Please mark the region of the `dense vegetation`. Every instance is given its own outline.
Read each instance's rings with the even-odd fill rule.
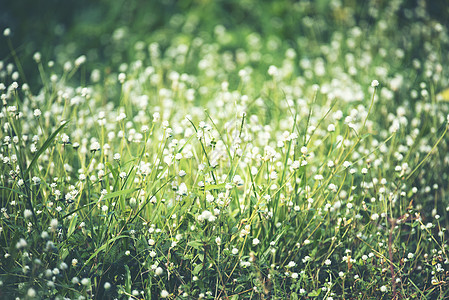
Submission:
[[[70,1],[54,15],[46,10],[54,1],[26,10],[26,2],[9,2],[2,18],[0,77],[1,112],[0,117],[0,299],[251,299],[444,299],[449,297],[449,266],[447,234],[449,223],[449,137],[449,55],[448,9],[443,1],[251,1],[114,1]]]

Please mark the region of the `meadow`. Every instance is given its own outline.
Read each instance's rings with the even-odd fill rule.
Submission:
[[[159,2],[117,1],[89,5],[70,25],[51,28],[60,36],[24,37],[28,24],[1,28],[0,91],[2,106],[0,114],[0,299],[435,299],[449,299],[449,264],[447,231],[449,227],[449,22],[449,11],[443,1],[284,1],[165,1]]]

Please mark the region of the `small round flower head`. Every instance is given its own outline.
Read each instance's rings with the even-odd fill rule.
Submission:
[[[52,232],[55,232],[58,226],[58,220],[56,219],[52,219],[50,222],[50,228]]]
[[[34,52],[33,59],[36,63],[40,63],[41,61],[41,54],[40,52],[36,52],[35,54]]]
[[[97,142],[95,142],[91,144],[90,150],[91,152],[95,152],[100,150],[100,144]]]
[[[111,284],[109,282],[105,282],[104,287],[105,290],[109,290],[111,288]]]
[[[87,286],[88,285],[90,281],[89,278],[83,278],[81,281],[81,283],[82,285]]]
[[[380,217],[379,216],[377,213],[375,213],[371,215],[371,220],[375,221],[376,220]]]
[[[33,288],[29,288],[27,292],[27,296],[31,298],[34,298],[36,296],[36,292]]]
[[[158,276],[162,275],[163,273],[163,269],[161,267],[157,267],[155,271],[155,275]]]
[[[37,185],[38,184],[40,183],[41,179],[39,177],[35,176],[32,178],[33,183]]]
[[[86,60],[86,56],[84,55],[82,55],[78,57],[75,61],[75,63],[74,61],[76,67],[78,67],[83,64],[84,64]]]
[[[277,76],[278,74],[278,68],[276,66],[272,65],[270,65],[268,69],[268,74],[271,76]]]
[[[72,68],[72,63],[70,61],[66,61],[63,66],[64,71],[67,72],[71,70]]]
[[[178,194],[182,196],[188,195],[187,194],[188,190],[186,185],[183,181],[183,183],[181,183],[178,189]]]
[[[63,133],[65,134],[62,134],[61,141],[65,144],[69,143],[70,139],[70,138],[67,134]]]
[[[233,183],[237,186],[241,186],[245,183],[244,182],[240,175],[235,175],[233,178]]]
[[[154,114],[153,112],[153,122],[158,122],[160,119],[160,114],[159,112],[155,112]]]
[[[167,298],[169,295],[168,291],[164,290],[162,290],[160,295],[162,299],[163,298]]]
[[[3,32],[3,34],[6,38],[7,37],[11,35],[11,29],[9,28],[5,28]]]
[[[377,87],[379,84],[378,80],[374,80],[371,82],[371,86],[373,87]]]
[[[24,214],[24,216],[26,219],[31,217],[32,215],[32,211],[28,209],[25,209]]]
[[[121,73],[118,75],[118,79],[121,84],[123,84],[126,78],[126,74],[125,73]]]
[[[76,258],[72,259],[71,264],[71,265],[75,267],[78,263],[78,261]]]

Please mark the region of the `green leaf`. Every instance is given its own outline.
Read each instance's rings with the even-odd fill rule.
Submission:
[[[200,247],[204,244],[200,241],[189,241],[188,244],[188,246],[190,246],[196,249],[200,249]]]
[[[123,236],[118,236],[113,238],[109,240],[95,251],[84,264],[84,265],[88,265],[88,263],[102,251],[104,251],[107,246],[112,243],[119,239],[126,237],[122,235]]]
[[[64,248],[61,253],[61,259],[64,260],[66,260],[64,259],[68,256],[69,252],[68,248]]]
[[[98,201],[93,201],[76,209],[68,213],[61,218],[64,219],[73,214],[81,210],[90,205],[98,203],[96,202]]]
[[[0,186],[0,189],[3,189],[11,191],[16,193],[22,196],[26,197],[27,196],[23,193],[17,190],[6,187]]]
[[[106,194],[103,199],[105,200],[108,199],[118,197],[120,196],[129,194],[134,192],[139,189],[135,188],[131,188],[133,189],[126,189],[118,191],[111,193]]]
[[[278,242],[281,238],[288,230],[291,226],[290,225],[286,225],[283,229],[276,237],[273,241],[276,245]],[[268,247],[264,253],[262,254],[261,258],[261,262],[267,262],[268,259],[271,252],[270,248]]]
[[[202,270],[203,266],[203,264],[198,264],[194,269],[192,273],[195,275],[196,275]]]
[[[321,292],[321,288],[317,290],[315,290],[313,291],[308,294],[309,297],[317,297],[319,296]]]
[[[59,132],[65,127],[68,122],[69,121],[65,121],[58,129],[56,129],[44,143],[42,147],[38,150],[30,164],[24,173],[23,176],[26,177],[26,175],[30,172],[32,168],[36,163],[38,159],[42,154],[50,145],[53,141]]]
[[[68,228],[67,237],[70,237],[74,231],[76,227],[76,223],[77,221],[78,215],[76,215],[71,218],[70,223]]]
[[[131,275],[129,267],[126,264],[125,267],[126,272],[125,285],[125,289],[127,293],[131,293]]]
[[[204,190],[222,189],[225,188],[226,184],[227,183],[223,183],[219,184],[207,185],[204,187]]]
[[[370,133],[366,133],[368,134],[364,134],[361,138],[360,141],[364,140],[365,139],[370,136],[372,135]]]
[[[119,181],[118,180],[118,176],[119,176],[117,169],[118,168],[114,168],[111,163],[107,162],[106,161],[106,165],[111,172],[113,176],[115,182]]]
[[[190,213],[188,212],[184,214],[185,218],[191,223],[195,223],[196,219],[195,221],[195,217]]]

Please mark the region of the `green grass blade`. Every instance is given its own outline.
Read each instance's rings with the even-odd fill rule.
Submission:
[[[106,194],[103,199],[106,200],[112,198],[120,197],[121,196],[130,194],[138,190],[138,188],[129,188],[131,189],[126,189],[110,193]]]
[[[107,246],[108,246],[112,243],[119,239],[126,237],[127,236],[121,235],[123,236],[118,236],[108,240],[108,241],[97,249],[88,259],[84,264],[84,265],[88,265],[91,260],[97,256],[100,252],[105,250]]]
[[[42,146],[37,152],[31,162],[27,169],[25,171],[23,176],[26,177],[29,173],[33,167],[36,163],[38,159],[42,154],[51,144],[56,137],[59,132],[65,127],[68,122],[69,121],[64,121],[62,125],[58,126],[60,127],[54,131],[47,139]]]
[[[0,189],[3,189],[11,191],[17,193],[17,194],[25,197],[27,196],[23,193],[17,190],[10,188],[2,186],[0,186]]]

